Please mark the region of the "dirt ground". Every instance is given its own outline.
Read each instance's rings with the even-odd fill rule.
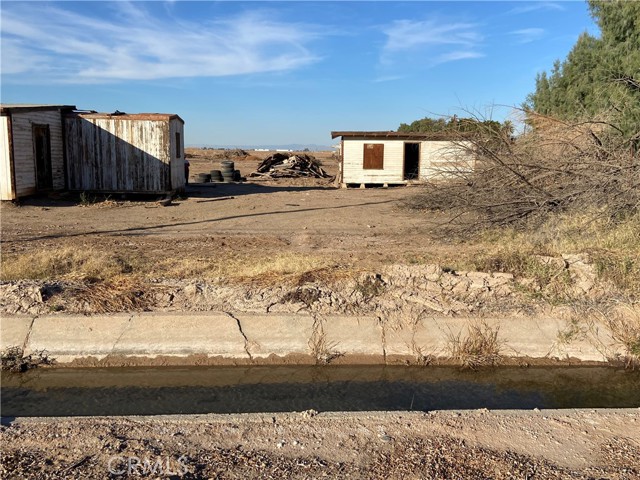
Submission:
[[[400,257],[429,252],[431,243],[424,234],[424,217],[408,212],[398,205],[411,193],[411,187],[365,189],[336,189],[331,179],[281,179],[268,181],[251,180],[235,184],[189,184],[186,198],[179,198],[166,208],[153,201],[123,200],[116,196],[91,204],[83,204],[75,200],[36,198],[23,201],[20,206],[2,203],[2,249],[4,254],[64,246],[80,247],[90,245],[155,257],[175,256],[182,258],[228,254],[263,255],[286,251],[308,252],[329,255],[339,260],[378,260],[385,257]],[[205,172],[219,165],[219,159],[190,157],[192,181],[198,172]],[[236,160],[236,166],[244,175],[255,169],[259,160]],[[324,160],[323,165],[328,172],[335,174],[337,167],[336,160]]]
[[[453,479],[609,479],[630,480],[640,478],[640,414],[637,410],[563,411],[495,411],[480,410],[459,412],[335,413],[317,414],[313,411],[287,414],[221,415],[161,417],[21,419],[2,427],[2,479],[37,478],[208,478],[231,479],[256,478]]]

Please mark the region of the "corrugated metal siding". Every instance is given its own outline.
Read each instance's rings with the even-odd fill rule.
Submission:
[[[169,122],[156,120],[133,120],[113,118],[84,118],[80,115],[70,115],[65,118],[69,189],[82,191],[129,192],[137,192],[146,193],[171,191],[171,143]]]
[[[59,110],[51,111],[17,112],[12,114],[12,137],[14,158],[16,197],[36,193],[36,175],[34,153],[32,124],[49,125],[51,147],[51,160],[53,183],[53,189],[61,189],[65,188],[61,115]]]
[[[4,116],[0,116],[0,153],[1,157],[0,162],[0,200],[13,200],[14,196],[12,190],[10,157],[9,144],[8,117]]]
[[[342,183],[399,183],[403,181],[404,141],[383,141],[377,140],[355,139],[348,138],[343,141],[344,146],[343,151],[343,162]],[[384,168],[381,170],[367,170],[363,169],[364,154],[364,143],[379,144],[384,144]]]
[[[170,142],[169,149],[171,160],[171,185],[173,189],[178,190],[183,189],[185,186],[184,154],[184,125],[179,119],[175,118],[170,121]],[[176,133],[179,133],[181,145],[176,145]],[[178,148],[180,149],[180,157],[177,157],[176,153]]]
[[[475,165],[475,160],[461,144],[448,141],[427,141],[422,143],[421,147],[420,178],[426,180],[435,180],[452,178],[461,173],[472,171]],[[470,143],[465,146],[470,147]]]

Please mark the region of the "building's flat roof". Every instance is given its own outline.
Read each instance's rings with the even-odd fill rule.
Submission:
[[[0,113],[5,113],[21,111],[27,111],[50,110],[74,110],[77,108],[73,105],[44,104],[0,104]]]
[[[343,138],[374,138],[395,139],[434,140],[446,140],[457,139],[465,135],[463,132],[427,132],[423,133],[413,132],[408,133],[392,131],[333,131],[331,134],[332,138],[342,137]]]
[[[184,120],[177,114],[156,113],[138,113],[134,114],[118,113],[97,113],[93,112],[89,113],[75,112],[70,115],[75,115],[87,119],[110,119],[133,120],[149,120],[164,121],[177,118],[184,124]]]

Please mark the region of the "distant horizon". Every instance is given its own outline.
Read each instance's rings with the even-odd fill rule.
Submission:
[[[272,151],[279,150],[302,151],[307,148],[311,151],[332,151],[336,149],[330,145],[302,144],[288,144],[266,145],[234,145],[198,144],[189,144],[184,146],[187,148],[198,148],[221,149],[234,150],[232,149],[254,150],[265,150]]]

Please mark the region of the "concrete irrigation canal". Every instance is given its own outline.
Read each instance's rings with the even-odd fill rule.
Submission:
[[[2,415],[11,417],[28,416],[78,416],[289,412],[310,410],[323,411],[422,411],[460,409],[626,408],[640,407],[640,372],[608,367],[504,367],[469,371],[454,367],[377,366],[314,366],[188,367],[78,368],[35,370],[20,374],[2,373]]]

